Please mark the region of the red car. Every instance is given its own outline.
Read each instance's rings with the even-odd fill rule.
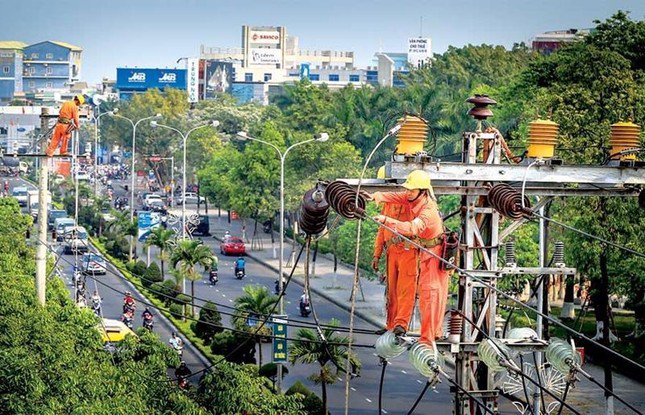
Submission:
[[[231,236],[226,236],[222,241],[220,245],[220,253],[224,255],[245,255],[245,245],[243,240],[239,237]]]

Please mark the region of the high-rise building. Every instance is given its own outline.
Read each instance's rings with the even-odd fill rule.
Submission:
[[[23,89],[22,80],[23,50],[28,44],[18,41],[0,41],[0,101],[6,102],[12,100],[16,92],[22,92]]]
[[[82,48],[64,42],[52,41],[45,41],[27,46],[23,49],[24,54],[23,63],[23,92],[60,91],[68,90],[72,83],[80,80]]]

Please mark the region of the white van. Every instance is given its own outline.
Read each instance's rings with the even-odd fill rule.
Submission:
[[[65,232],[64,237],[65,242],[64,249],[64,254],[80,253],[84,253],[89,251],[89,247],[88,234],[85,228],[81,226],[75,226],[77,227],[72,227]]]
[[[57,218],[54,222],[53,233],[52,237],[56,239],[59,242],[64,240],[64,230],[66,226],[74,226],[75,222],[74,219],[67,217]]]

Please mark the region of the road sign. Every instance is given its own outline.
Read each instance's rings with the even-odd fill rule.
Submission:
[[[286,319],[288,315],[277,315],[273,317],[273,362],[275,363],[286,362],[288,353],[287,346],[287,332],[288,328]]]

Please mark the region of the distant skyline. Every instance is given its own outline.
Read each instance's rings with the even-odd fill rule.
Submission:
[[[593,19],[604,20],[619,10],[631,11],[631,19],[645,19],[645,0],[455,0],[451,1],[373,0],[328,0],[324,1],[288,0],[239,0],[233,1],[211,0],[60,0],[45,2],[38,0],[1,0],[3,21],[0,27],[0,40],[18,40],[31,43],[47,40],[59,40],[83,47],[82,79],[94,85],[104,77],[115,79],[117,67],[184,67],[176,62],[180,57],[199,56],[200,45],[223,47],[241,47],[241,25],[285,26],[289,35],[299,36],[299,48],[313,50],[326,49],[355,52],[356,66],[361,67],[371,64],[375,51],[404,52],[408,38],[421,35],[432,38],[432,53],[444,53],[450,45],[460,47],[467,44],[498,44],[510,48],[514,43],[527,42],[536,34],[552,30],[594,27]],[[422,33],[420,25],[421,16],[423,20]]]

